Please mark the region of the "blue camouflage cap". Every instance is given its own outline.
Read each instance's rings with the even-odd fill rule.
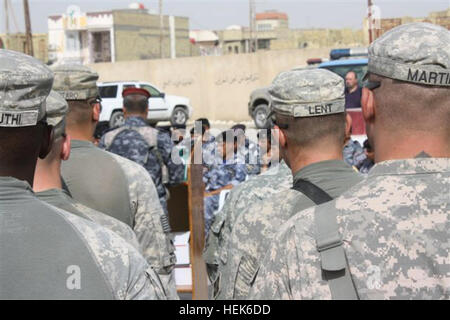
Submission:
[[[39,121],[45,117],[45,102],[53,83],[53,74],[50,69],[38,60],[30,56],[14,51],[0,49],[0,127],[18,127],[35,126]]]

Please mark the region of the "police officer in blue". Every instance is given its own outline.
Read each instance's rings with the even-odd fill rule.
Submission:
[[[165,185],[176,184],[183,180],[185,168],[177,152],[172,152],[174,145],[169,134],[168,134],[150,126],[146,121],[148,114],[148,106],[150,94],[147,90],[140,88],[129,88],[124,90],[122,94],[123,98],[125,123],[120,127],[114,130],[107,132],[101,139],[99,143],[99,147],[106,150],[129,159],[145,167],[150,174],[155,184],[161,204],[166,214],[168,213],[167,206],[168,192]]]
[[[218,210],[219,204],[220,194],[222,190],[230,189],[241,182],[245,181],[248,173],[246,164],[238,161],[237,148],[237,136],[233,130],[228,130],[223,132],[218,137],[216,141],[218,147],[216,160],[214,164],[208,167],[203,176],[203,180],[205,184],[206,197],[204,198],[205,216],[205,236],[207,235],[210,227],[214,219],[214,213]]]

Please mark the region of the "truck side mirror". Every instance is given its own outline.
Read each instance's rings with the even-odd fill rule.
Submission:
[[[165,93],[163,92],[161,92],[160,95],[161,98],[165,98]]]

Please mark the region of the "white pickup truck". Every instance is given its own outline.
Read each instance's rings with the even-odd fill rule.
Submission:
[[[109,127],[113,128],[123,124],[124,120],[122,108],[123,104],[122,91],[127,88],[134,87],[146,89],[150,93],[148,118],[150,123],[156,123],[159,121],[170,121],[172,125],[183,125],[192,116],[192,106],[191,108],[189,98],[167,95],[155,86],[147,82],[133,81],[128,81],[124,82],[102,82],[96,83],[99,89],[99,93],[102,99],[102,111],[100,115],[100,122],[109,122]]]

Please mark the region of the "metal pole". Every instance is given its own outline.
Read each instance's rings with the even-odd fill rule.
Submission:
[[[23,0],[24,10],[25,23],[26,31],[26,54],[33,56],[34,56],[33,44],[32,39],[31,24],[29,11],[29,7],[28,0]]]
[[[4,0],[5,19],[5,48],[8,49],[9,49],[9,35],[10,31],[9,26],[9,13],[8,4],[8,0]]]
[[[249,41],[248,52],[253,52],[253,22],[252,24],[253,18],[253,13],[252,0],[249,0]]]
[[[159,7],[160,25],[160,57],[161,59],[164,58],[163,49],[163,17],[162,12],[163,0],[159,0]]]
[[[368,0],[368,11],[369,33],[369,44],[371,44],[373,40],[372,27],[372,1],[370,0]]]

